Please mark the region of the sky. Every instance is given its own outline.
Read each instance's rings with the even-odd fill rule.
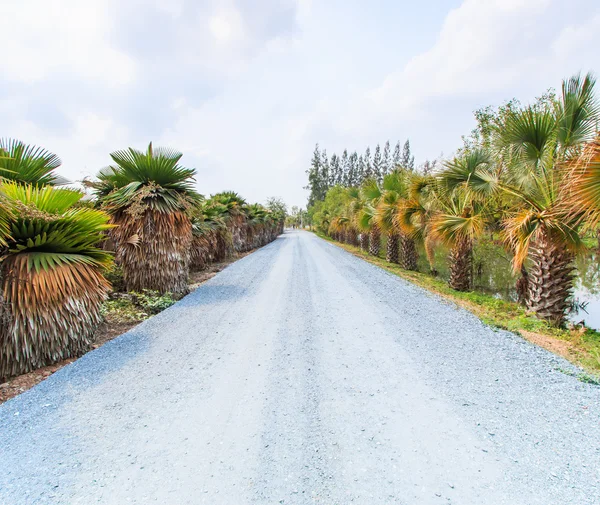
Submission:
[[[498,105],[514,96],[526,103],[576,72],[600,71],[597,37],[600,32],[600,2],[593,0],[433,0],[423,2],[387,0],[1,0],[4,21],[0,36],[3,52],[0,73],[0,135],[41,146],[59,155],[64,163],[58,172],[74,181],[92,176],[111,162],[109,153],[129,146],[144,149],[149,142],[183,151],[182,165],[195,168],[198,191],[206,195],[224,190],[235,190],[254,203],[277,195],[289,205],[306,206],[306,171],[316,142],[330,154],[344,150],[363,152],[367,146],[409,139],[417,163],[452,154],[475,125],[472,112],[481,106]]]

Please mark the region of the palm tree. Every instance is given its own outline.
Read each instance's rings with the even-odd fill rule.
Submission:
[[[246,222],[246,245],[245,249],[249,250],[260,247],[267,243],[267,228],[270,220],[269,217],[269,212],[261,204],[253,204],[245,206]]]
[[[400,236],[396,227],[394,217],[405,190],[403,177],[398,170],[384,176],[380,193],[375,204],[375,217],[376,223],[379,229],[386,233],[386,261],[393,263],[399,263],[399,246]]]
[[[600,134],[596,139],[588,143],[580,155],[569,167],[568,179],[571,192],[573,206],[572,215],[578,216],[587,224],[589,228],[597,231],[600,245],[600,229],[597,228],[600,224]]]
[[[484,206],[475,200],[469,192],[464,190],[457,190],[450,193],[439,195],[438,200],[439,211],[433,217],[430,225],[432,235],[450,248],[449,259],[450,276],[448,283],[450,287],[458,291],[468,291],[472,289],[473,273],[473,247],[476,239],[483,233],[485,224],[484,215]]]
[[[368,253],[374,256],[379,256],[381,244],[381,231],[376,218],[376,208],[381,196],[381,190],[374,179],[369,179],[364,182],[360,189],[361,197],[364,202],[357,217],[357,222],[359,230],[364,233],[368,234]]]
[[[341,215],[333,218],[331,221],[329,228],[329,233],[332,237],[341,242],[352,243],[351,239],[352,225],[351,219],[346,215]]]
[[[579,231],[581,219],[571,211],[573,202],[570,182],[565,167],[579,156],[585,143],[593,140],[597,123],[600,118],[600,110],[593,93],[595,80],[590,74],[583,78],[576,76],[563,82],[561,96],[552,107],[527,107],[509,114],[504,125],[495,130],[494,141],[504,165],[500,187],[504,192],[513,197],[513,205],[504,222],[506,239],[514,253],[513,267],[518,271],[527,258],[531,262],[527,307],[540,317],[556,325],[563,325],[572,288],[573,255],[582,247]],[[584,194],[579,190],[580,197]]]
[[[227,230],[226,223],[222,210],[218,206],[212,205],[210,200],[204,200],[194,207],[191,215],[192,227],[192,243],[190,253],[190,268],[196,271],[205,269],[211,261],[219,261],[222,259],[217,251],[219,243],[218,239],[218,235]],[[225,250],[221,253],[225,257]]]
[[[460,291],[468,291],[472,288],[473,276],[473,249],[476,239],[484,232],[490,203],[498,187],[496,169],[491,156],[483,150],[475,150],[444,164],[446,169],[437,177],[436,194],[437,211],[432,215],[430,226],[430,233],[450,248],[449,259],[450,276],[449,281],[450,288]]]
[[[132,148],[115,152],[110,155],[115,164],[104,169],[98,175],[99,181],[91,183],[102,205],[111,214],[111,222],[117,226],[109,233],[115,245],[116,262],[122,266],[126,288],[137,291],[147,289],[178,294],[186,294],[189,265],[189,253],[192,241],[192,224],[189,216],[191,207],[199,200],[199,196],[192,187],[195,170],[182,167],[178,164],[183,154],[170,149],[160,148],[154,149],[151,142],[145,153]]]
[[[10,318],[0,338],[0,377],[9,377],[83,353],[88,349],[95,329],[101,320],[100,308],[110,287],[101,271],[112,263],[111,255],[97,247],[109,227],[109,216],[99,210],[75,207],[84,194],[72,190],[5,182],[1,188],[5,201],[11,209],[9,213],[3,213],[9,225],[8,236],[3,234],[5,245],[1,258],[2,293]]]
[[[437,180],[434,176],[409,173],[407,198],[401,200],[396,210],[394,220],[396,228],[401,230],[404,236],[414,242],[419,241],[423,245],[430,269],[430,273],[437,275],[434,263],[434,254],[435,240],[430,228],[431,219],[436,210],[436,190]]]
[[[46,185],[58,185],[65,184],[69,181],[53,173],[61,164],[61,160],[56,155],[42,148],[34,146],[27,145],[20,141],[12,139],[0,139],[0,178],[25,184],[31,184],[38,187]]]
[[[212,200],[226,207],[228,216],[227,219],[227,224],[231,232],[235,252],[242,252],[246,249],[247,233],[246,222],[247,218],[246,211],[246,201],[238,194],[232,191],[225,191],[212,196]]]

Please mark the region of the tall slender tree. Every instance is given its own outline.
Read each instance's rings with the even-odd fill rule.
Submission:
[[[382,172],[383,176],[387,175],[392,171],[391,160],[391,149],[389,139],[385,144],[383,152],[382,163]]]
[[[329,159],[327,153],[326,149],[323,149],[321,156],[321,175],[322,195],[322,199],[324,199],[327,191],[329,187],[330,167]]]
[[[364,154],[363,158],[364,162],[364,171],[363,178],[365,179],[369,179],[373,177],[374,175],[372,161],[372,157],[370,147],[367,147]]]
[[[349,180],[350,174],[349,175],[350,169],[350,165],[348,152],[345,148],[340,159],[341,183],[343,185],[347,187],[351,185]]]
[[[406,141],[403,148],[401,161],[400,163],[402,166],[404,168],[411,171],[414,170],[414,157],[411,153],[410,142],[411,141],[407,140]]]
[[[340,159],[337,154],[334,153],[331,157],[330,164],[329,182],[328,185],[332,186],[341,184],[342,180],[341,173]]]
[[[359,176],[359,159],[358,155],[355,150],[349,157],[348,183],[348,187],[353,187],[358,186]]]
[[[308,202],[309,207],[313,206],[315,202],[324,199],[324,193],[322,189],[322,182],[321,178],[322,174],[321,167],[322,160],[319,148],[319,144],[317,143],[314,150],[310,168],[306,172],[308,176],[308,184],[305,189],[310,190]]]
[[[363,155],[360,155],[358,159],[356,177],[356,185],[361,185],[364,180],[365,180],[366,176],[366,166],[365,161]]]
[[[375,150],[373,158],[373,177],[381,184],[383,173],[382,160],[381,149],[379,144],[377,144]]]
[[[398,141],[395,146],[392,158],[392,161],[393,169],[396,169],[401,164],[402,156],[401,152],[402,153],[400,141]]]

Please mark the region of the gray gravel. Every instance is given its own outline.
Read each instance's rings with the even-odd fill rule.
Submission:
[[[230,266],[178,304],[56,373],[38,386],[0,407],[0,504],[203,504],[220,505],[268,504],[373,505],[385,504],[588,505],[600,503],[600,388],[583,383],[559,370],[575,371],[567,362],[509,333],[490,329],[470,314],[305,232],[288,232],[273,243]]]

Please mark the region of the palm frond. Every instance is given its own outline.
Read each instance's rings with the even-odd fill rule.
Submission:
[[[590,72],[582,79],[581,75],[576,75],[562,82],[562,96],[558,106],[559,112],[558,135],[558,141],[565,151],[577,150],[581,144],[592,140],[597,131],[600,114],[600,103],[595,99],[594,90],[597,79]]]
[[[26,144],[18,140],[12,139],[0,139],[0,178],[21,183],[30,184],[37,186],[50,185],[58,185],[67,184],[68,181],[54,173],[54,170],[61,165],[61,161],[58,156],[40,147]]]
[[[199,201],[201,197],[194,189],[195,170],[182,167],[178,164],[182,156],[179,152],[166,148],[153,148],[151,142],[145,153],[132,148],[113,152],[111,156],[116,165],[102,169],[97,176],[98,180],[87,183],[106,207],[114,210],[138,206],[161,212],[178,212]]]
[[[439,174],[439,179],[448,190],[452,191],[459,187],[465,187],[470,189],[475,195],[486,198],[498,191],[498,177],[494,167],[493,159],[489,153],[481,149],[476,149],[468,152],[462,156],[445,163],[445,170]]]
[[[567,210],[572,217],[585,220],[589,226],[596,228],[600,223],[600,138],[597,140],[588,144],[580,156],[572,165],[568,167],[568,178],[572,192],[572,197],[569,201],[568,209]]]

